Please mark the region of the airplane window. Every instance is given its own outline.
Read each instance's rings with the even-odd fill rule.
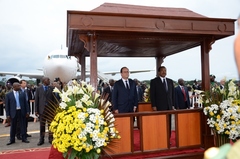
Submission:
[[[60,55],[60,58],[66,58],[66,55]]]
[[[52,55],[51,58],[59,58],[59,55]]]

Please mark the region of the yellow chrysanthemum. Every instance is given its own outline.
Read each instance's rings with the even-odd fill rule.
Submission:
[[[113,122],[111,122],[111,132],[105,115],[109,116],[109,112],[105,112],[105,109],[99,109],[97,103],[99,99],[99,95],[97,94],[94,95],[92,86],[88,86],[86,83],[82,82],[81,85],[74,81],[72,86],[62,92],[59,91],[60,96],[62,99],[62,107],[60,104],[60,111],[56,115],[50,126],[50,130],[53,134],[54,139],[52,143],[54,147],[58,149],[59,152],[64,153],[68,152],[71,148],[79,152],[83,151],[87,152],[83,154],[94,152],[94,154],[101,152],[101,148],[108,145],[107,144],[111,141],[110,138],[119,138],[120,136],[115,132],[115,128]],[[109,101],[106,105],[110,105]],[[114,116],[111,113],[110,116]],[[96,143],[98,140],[98,146]],[[104,104],[104,101],[101,102]]]

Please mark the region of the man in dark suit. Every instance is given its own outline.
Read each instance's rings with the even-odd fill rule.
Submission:
[[[26,98],[28,105],[29,112],[30,110],[31,112],[29,99],[28,93],[26,87],[27,89],[27,81],[25,80],[20,80],[20,83],[19,81],[21,88],[20,90],[22,91],[22,94],[23,92],[26,96]],[[21,139],[20,130],[19,124],[18,123],[17,133],[18,134],[16,134],[18,139]],[[28,116],[26,119],[26,132],[27,132],[28,124]],[[26,137],[30,137],[32,136],[27,133],[26,136]]]
[[[160,111],[171,110],[175,109],[174,106],[174,98],[175,100],[174,87],[173,80],[168,78],[166,78],[167,72],[166,68],[164,66],[160,66],[158,69],[158,76],[150,81],[150,96],[152,107],[154,111]],[[171,136],[171,115],[169,115],[169,139]]]
[[[180,84],[176,87],[175,88],[175,108],[178,109],[189,109],[190,107],[190,100],[188,91],[187,87],[184,86],[184,81],[181,77],[179,80],[178,78],[178,84]]]
[[[13,91],[12,91],[7,94],[6,95],[5,106],[6,110],[6,114],[9,121],[11,121],[10,134],[10,140],[8,144],[7,142],[7,145],[11,145],[11,144],[15,143],[15,139],[17,124],[18,120],[20,124],[22,138],[22,142],[29,143],[26,136],[26,118],[29,117],[29,109],[26,98],[26,94],[21,91],[20,90],[20,84],[16,82],[14,83],[13,84]]]
[[[53,94],[53,88],[54,87],[50,86],[50,79],[47,77],[43,77],[42,81],[42,85],[40,86],[36,89],[35,98],[35,115],[39,117],[40,123],[40,139],[37,145],[39,146],[43,144],[44,144],[45,130],[45,125],[47,121],[48,123],[48,127],[49,127],[51,120],[53,117],[51,114],[51,107],[55,107],[53,105],[53,103],[57,103]],[[53,137],[51,132],[49,132],[49,138],[48,136],[49,142],[50,143],[52,143]]]
[[[114,87],[112,94],[112,97],[113,109],[115,113],[126,113],[135,112],[137,108],[138,104],[138,100],[136,87],[136,83],[131,79],[129,79],[129,69],[126,67],[122,67],[120,71],[121,75],[122,78],[119,80],[115,82]]]

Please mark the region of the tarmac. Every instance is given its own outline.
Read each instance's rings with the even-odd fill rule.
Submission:
[[[37,144],[39,141],[39,136],[40,136],[39,132],[40,126],[39,121],[33,122],[35,121],[29,121],[28,124],[28,134],[32,136],[33,137],[28,137],[27,140],[31,142],[29,143],[23,143],[21,140],[15,139],[15,143],[10,145],[5,145],[9,142],[10,136],[10,125],[9,127],[5,127],[6,124],[4,124],[0,123],[0,154],[2,152],[14,150],[19,150],[24,149],[24,150],[28,149],[37,148],[41,148],[50,147],[51,145],[48,141],[48,135],[46,132],[45,138],[45,142],[43,145],[39,146]]]

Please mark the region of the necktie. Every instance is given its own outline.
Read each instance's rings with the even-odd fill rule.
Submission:
[[[184,101],[186,101],[186,94],[183,86],[182,89],[181,89],[184,96]]]
[[[17,92],[15,92],[15,96],[17,109],[20,109],[19,94],[18,92]]]
[[[166,84],[166,79],[164,77],[163,81],[164,87],[165,85],[165,90],[168,91],[167,82]]]
[[[126,83],[126,88],[129,89],[129,86],[127,81],[125,81]]]
[[[44,86],[44,91],[47,91],[48,87],[46,86]]]

